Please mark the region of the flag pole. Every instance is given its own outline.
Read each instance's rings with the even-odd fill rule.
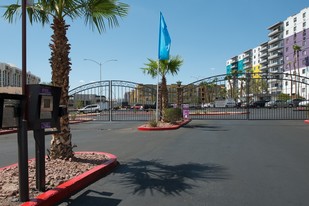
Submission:
[[[159,98],[159,75],[160,65],[160,61],[158,58],[158,62],[157,77],[157,87],[156,102],[156,121],[157,123],[159,118],[158,115],[159,117],[158,110],[158,106],[159,100],[158,102]]]

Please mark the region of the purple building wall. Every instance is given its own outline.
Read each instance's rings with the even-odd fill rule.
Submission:
[[[284,71],[288,71],[292,69],[293,71],[294,67],[294,54],[293,45],[297,45],[301,47],[301,51],[299,53],[299,67],[301,68],[309,66],[309,29],[306,29],[306,30],[296,33],[284,39],[284,47],[283,51],[284,63]],[[288,63],[291,62],[291,66],[289,68]]]

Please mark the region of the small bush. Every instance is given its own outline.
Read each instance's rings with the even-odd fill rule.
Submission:
[[[182,119],[182,110],[179,108],[168,108],[164,110],[163,115],[163,120],[164,122],[168,122],[172,124],[174,124],[178,121]]]
[[[158,125],[158,124],[156,120],[150,120],[149,123],[150,126],[153,127],[157,127]]]

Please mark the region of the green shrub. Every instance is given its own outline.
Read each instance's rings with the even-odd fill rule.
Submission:
[[[179,108],[168,108],[163,111],[163,120],[164,122],[168,122],[172,124],[174,124],[178,121],[182,119],[182,110]]]
[[[155,120],[150,120],[148,124],[152,127],[157,127],[158,125],[157,121]]]

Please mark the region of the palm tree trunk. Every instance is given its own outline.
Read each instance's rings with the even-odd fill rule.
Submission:
[[[53,31],[52,39],[52,43],[49,45],[51,50],[51,55],[50,62],[52,69],[52,82],[53,86],[61,87],[61,92],[60,105],[64,105],[67,109],[68,105],[69,73],[71,69],[71,65],[69,55],[70,49],[70,45],[66,36],[66,32],[69,26],[65,24],[65,20],[55,18],[51,27]],[[69,124],[69,118],[68,114],[67,114],[60,118],[60,133],[52,136],[51,144],[49,154],[50,158],[55,159],[57,158],[62,159],[68,159],[74,156],[73,149],[71,141],[71,134]]]
[[[164,75],[162,77],[161,89],[162,93],[162,113],[163,119],[165,115],[164,113],[166,108],[168,108],[168,92],[166,83],[166,79]],[[164,119],[162,120],[164,121]]]

